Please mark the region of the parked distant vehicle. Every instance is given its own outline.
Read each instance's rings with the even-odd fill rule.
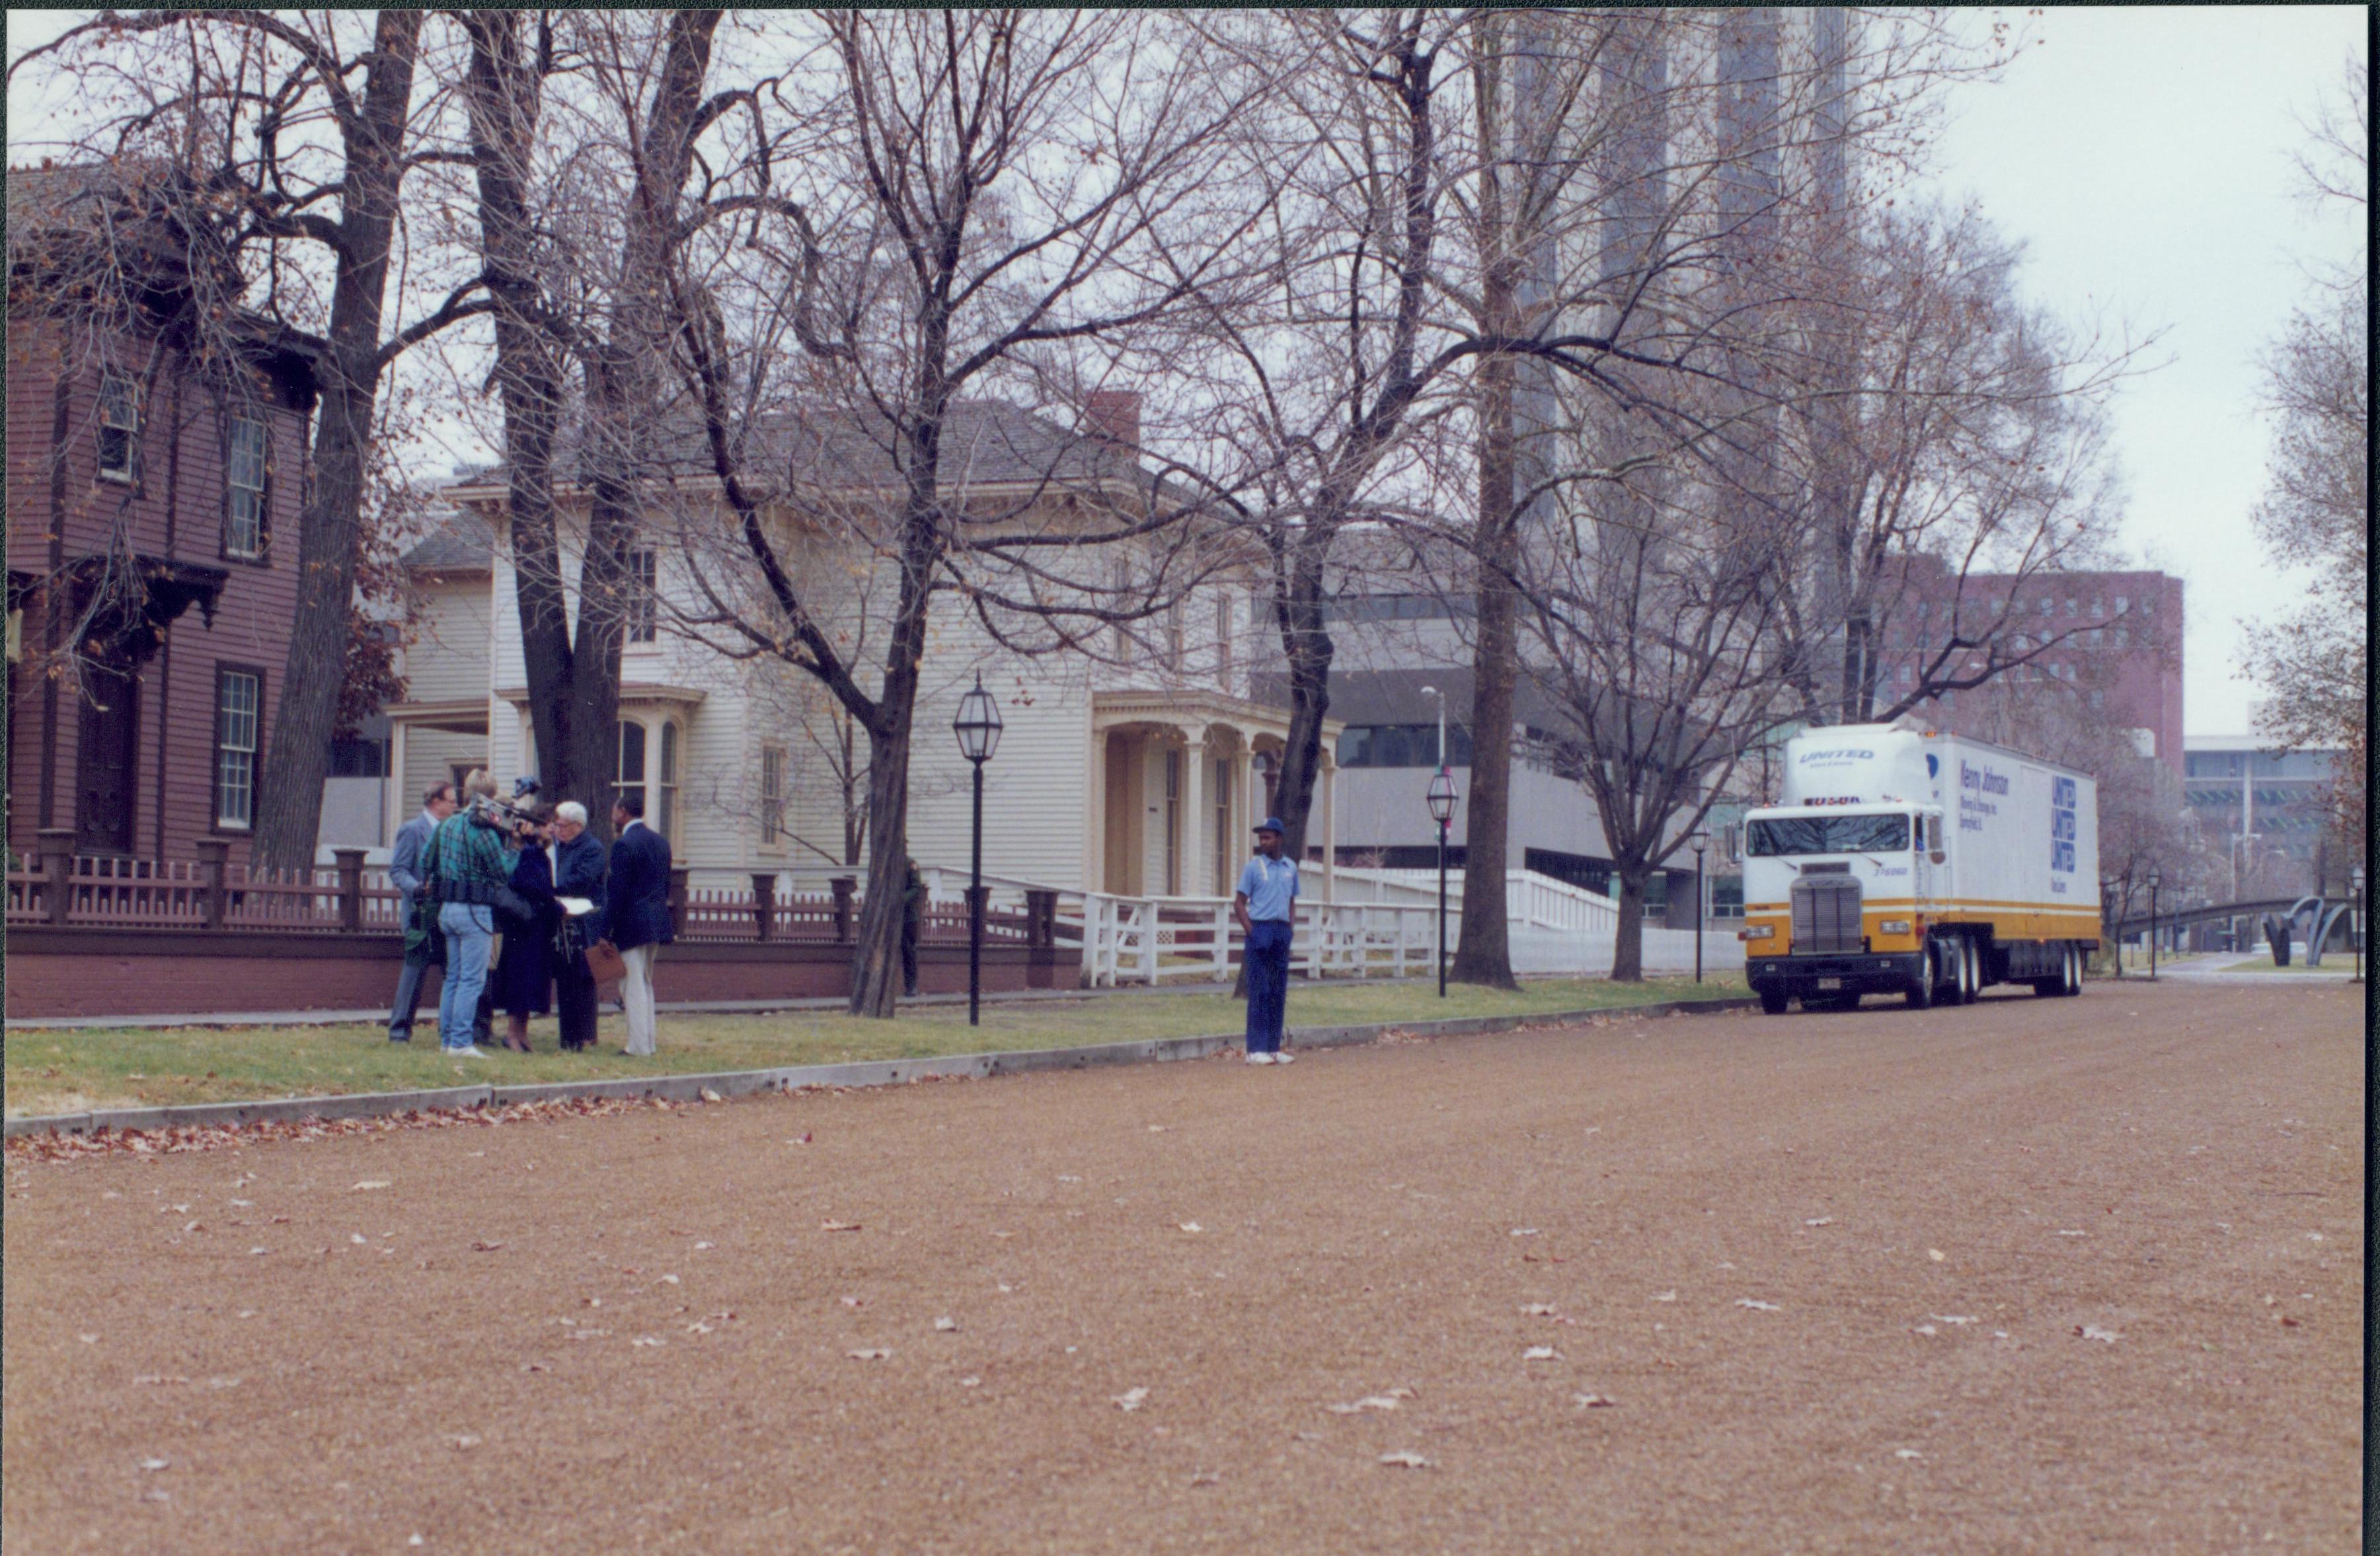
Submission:
[[[1748,981],[1768,1014],[1782,1014],[1795,998],[1806,1008],[1851,1008],[1867,993],[1900,993],[1912,1007],[1968,1003],[1991,983],[2027,983],[2040,995],[2079,995],[2085,959],[2100,941],[2095,781],[2089,776],[1975,740],[1883,724],[1813,729],[1787,742],[1782,804],[1751,810],[1729,842],[1742,864]]]

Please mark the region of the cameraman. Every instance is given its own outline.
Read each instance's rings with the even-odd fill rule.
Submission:
[[[440,904],[439,923],[447,943],[447,966],[439,1001],[442,1051],[461,1057],[485,1057],[473,1041],[477,1011],[486,985],[494,936],[494,905],[508,896],[512,864],[505,844],[510,826],[493,803],[497,785],[484,769],[473,769],[465,779],[464,808],[440,824],[423,855],[425,890]]]

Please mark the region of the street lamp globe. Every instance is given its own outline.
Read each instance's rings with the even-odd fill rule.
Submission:
[[[2351,890],[2353,897],[2360,900],[2363,894],[2366,882],[2366,871],[2364,866],[2358,864],[2351,873]]]
[[[2152,893],[2157,891],[2161,885],[2161,871],[2154,865],[2146,874],[2146,885]]]
[[[1690,848],[1699,860],[1709,845],[1709,834],[1705,830],[1698,829],[1690,835],[1688,841]]]
[[[964,756],[972,763],[980,765],[995,754],[1003,725],[995,699],[981,686],[979,672],[973,689],[962,697],[953,727]]]
[[[1427,801],[1429,812],[1434,820],[1441,824],[1450,822],[1454,812],[1458,798],[1455,784],[1449,772],[1442,767],[1431,779],[1427,789]]]

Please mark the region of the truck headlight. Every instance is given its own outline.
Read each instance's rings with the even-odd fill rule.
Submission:
[[[1888,935],[1905,935],[1912,932],[1912,922],[1906,919],[1881,921],[1877,926],[1881,933]]]
[[[1739,931],[1739,939],[1746,941],[1768,939],[1774,937],[1775,930],[1771,925],[1760,925],[1746,928]]]

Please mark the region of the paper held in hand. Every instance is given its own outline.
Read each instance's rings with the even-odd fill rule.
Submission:
[[[594,911],[595,904],[592,899],[579,897],[560,896],[553,899],[567,917],[577,917],[586,915]]]

